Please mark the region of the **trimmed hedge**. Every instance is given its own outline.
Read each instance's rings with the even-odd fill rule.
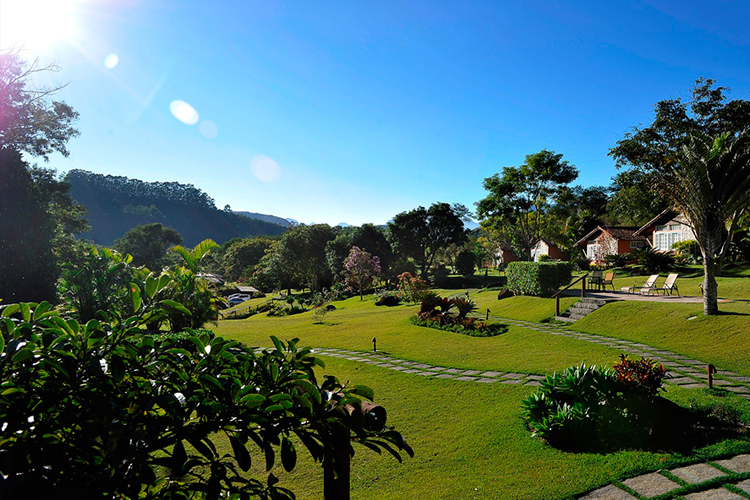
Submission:
[[[508,289],[517,295],[548,296],[561,287],[570,283],[572,276],[572,264],[568,262],[553,261],[545,262],[528,262],[519,261],[509,263],[506,268],[507,284]]]

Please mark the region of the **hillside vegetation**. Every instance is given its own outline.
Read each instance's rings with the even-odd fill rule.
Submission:
[[[110,245],[130,229],[138,225],[159,222],[178,231],[187,246],[192,246],[209,237],[220,244],[234,237],[282,234],[286,228],[276,224],[217,209],[214,200],[204,192],[190,184],[183,184],[176,182],[146,182],[121,176],[104,175],[76,169],[68,172],[67,179],[71,186],[71,195],[76,202],[86,207],[91,230],[80,235],[103,245]]]

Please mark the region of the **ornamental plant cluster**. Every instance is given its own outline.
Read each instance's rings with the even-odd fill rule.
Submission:
[[[568,262],[553,261],[541,262],[533,262],[518,261],[509,263],[506,269],[507,286],[510,291],[517,295],[548,296],[561,287],[570,283],[572,276],[572,264]]]
[[[534,436],[542,438],[554,447],[574,451],[608,451],[625,448],[641,448],[648,445],[657,416],[656,407],[658,393],[663,390],[663,381],[668,369],[645,357],[637,361],[629,359],[627,355],[620,355],[620,361],[611,369],[582,365],[568,368],[562,372],[547,376],[536,393],[522,400],[522,413],[525,424]]]
[[[412,322],[417,325],[462,333],[472,336],[494,336],[506,331],[505,325],[490,325],[485,322],[469,316],[469,314],[477,310],[476,303],[466,297],[443,298],[435,292],[430,290],[426,290],[419,293],[420,309],[417,316]]]
[[[428,286],[426,282],[418,276],[414,276],[408,272],[404,272],[398,276],[399,281],[397,289],[398,289],[398,298],[405,302],[412,303],[419,302],[419,294],[424,291],[427,290]]]
[[[378,451],[384,449],[400,459],[400,452],[413,453],[400,434],[392,429],[372,430],[361,410],[362,398],[373,399],[369,387],[344,385],[331,375],[319,379],[315,370],[325,365],[294,340],[285,343],[273,337],[274,348],[258,352],[239,343],[188,329],[180,335],[150,335],[144,327],[172,312],[191,313],[180,304],[163,297],[171,287],[169,275],[129,284],[130,310],[112,310],[84,323],[62,317],[48,302],[12,304],[0,307],[0,461],[2,496],[10,498],[110,498],[157,499],[214,498],[295,498],[271,471],[277,463],[288,472],[296,467],[298,451],[304,450],[327,470],[336,467],[342,454],[354,454],[348,439]],[[228,443],[230,451],[220,449],[219,444]],[[251,467],[265,472],[249,474]]]

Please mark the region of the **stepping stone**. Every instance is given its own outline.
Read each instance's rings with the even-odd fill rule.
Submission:
[[[693,378],[689,377],[679,377],[677,378],[667,379],[667,382],[677,385],[682,385],[687,384],[694,383],[697,381]]]
[[[750,455],[746,454],[742,454],[729,459],[721,460],[716,461],[717,464],[727,469],[737,473],[741,473],[750,472]],[[744,490],[747,491],[750,493],[750,490]],[[747,482],[750,482],[748,479]]]
[[[423,370],[412,368],[403,371],[403,373],[409,373],[411,374],[416,373],[421,373],[422,371]]]
[[[473,381],[477,378],[474,377],[466,376],[459,376],[461,377],[456,377],[455,380],[466,381]]]
[[[532,380],[527,382],[523,385],[532,386],[539,386],[543,385],[539,382],[535,380]]]
[[[432,368],[432,365],[424,364],[418,364],[414,365],[411,365],[415,368],[423,369],[427,369]]]
[[[525,378],[527,374],[517,373],[507,373],[501,378],[508,379],[518,379]]]
[[[492,383],[499,382],[499,379],[495,378],[482,377],[475,380],[475,382],[484,383]]]
[[[391,369],[400,371],[405,370],[407,370],[408,367],[402,366],[392,366]]]
[[[726,387],[727,390],[737,393],[748,394],[750,394],[750,389],[747,389],[749,388],[742,386],[744,387]]]
[[[685,500],[745,500],[743,497],[724,488],[721,487],[713,489],[684,495]]]
[[[527,378],[531,380],[536,380],[538,381],[545,380],[546,377],[542,375],[528,375],[528,377]]]
[[[396,366],[390,363],[381,362],[379,362],[378,361],[377,366],[381,367],[390,368],[394,366]]]
[[[733,381],[729,381],[720,379],[713,379],[713,384],[717,386],[733,386],[737,385],[737,383]]]
[[[422,372],[416,373],[416,375],[425,376],[431,376],[435,375],[435,372],[425,371],[420,371]]]
[[[447,379],[451,379],[455,378],[455,375],[446,373],[440,373],[442,374],[435,375],[435,378]]]
[[[448,369],[446,369],[445,372],[446,373],[454,374],[463,373],[464,370],[452,368]]]
[[[665,366],[672,368],[681,369],[679,368],[684,368],[684,365],[683,365],[679,363],[667,361],[662,363]]]
[[[486,371],[488,372],[481,373],[480,376],[483,377],[497,377],[498,375],[502,375],[502,372],[490,371]]]
[[[435,372],[439,371],[443,371],[447,369],[444,367],[432,367],[427,370],[429,371]]]
[[[750,493],[750,478],[735,484],[734,486],[735,486],[745,492]]]
[[[730,378],[739,382],[750,382],[750,377],[738,376],[731,376],[727,377]]]
[[[521,385],[524,381],[520,379],[498,379],[500,383],[507,384]]]
[[[690,388],[694,389],[701,388],[706,388],[708,384],[702,383],[692,383],[690,384],[684,384],[679,386],[679,387],[686,388]]]
[[[364,361],[364,359],[360,357],[352,356],[347,356],[345,359],[353,361]]]
[[[636,500],[636,497],[635,497],[613,485],[607,486],[593,491],[584,496],[579,497],[579,500]]]
[[[463,375],[467,376],[476,375],[480,374],[482,372],[478,370],[465,370],[467,371],[463,371]]]
[[[683,362],[686,364],[694,366],[699,366],[704,367],[708,366],[706,365],[708,364],[698,360],[684,360]]]
[[[630,478],[621,482],[637,493],[646,497],[652,497],[664,494],[675,489],[680,488],[681,485],[656,472]]]
[[[704,482],[717,477],[725,476],[725,474],[719,470],[705,463],[700,463],[680,468],[669,471],[671,474],[682,479],[691,484],[696,484]]]
[[[371,359],[367,359],[369,360],[364,360],[364,363],[368,364],[375,365],[381,364],[381,362],[377,360]]]

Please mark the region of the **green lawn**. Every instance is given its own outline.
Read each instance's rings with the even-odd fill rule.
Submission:
[[[531,386],[489,385],[420,377],[326,356],[325,373],[373,387],[377,401],[388,409],[389,423],[396,426],[414,447],[415,456],[399,464],[388,456],[379,456],[363,448],[358,449],[352,464],[352,497],[381,499],[402,498],[466,498],[561,499],[633,475],[691,461],[750,451],[748,440],[727,441],[686,455],[630,451],[608,454],[564,453],[531,438],[520,420],[520,400],[534,390]],[[620,354],[616,349],[510,325],[508,332],[492,338],[478,338],[414,326],[409,321],[417,306],[376,307],[372,295],[360,301],[358,297],[335,303],[337,309],[326,316],[322,324],[313,323],[312,312],[285,317],[268,317],[263,313],[243,320],[221,321],[215,332],[242,341],[251,346],[270,346],[270,334],[285,339],[299,337],[303,345],[369,351],[376,336],[379,350],[396,357],[451,367],[542,374],[580,363],[612,365]],[[750,281],[742,270],[736,278],[719,278],[720,293],[738,300],[719,305],[727,314],[703,318],[700,304],[666,304],[627,302],[610,304],[568,328],[645,342],[750,375],[750,368],[745,366],[750,341],[746,337],[750,307]],[[497,298],[497,291],[472,291],[471,296],[483,314],[489,307],[492,316],[537,322],[548,320],[554,313],[554,299],[527,297]],[[322,497],[322,471],[307,458],[291,475],[277,470],[283,484],[292,488],[301,499]],[[691,399],[716,400],[719,396],[707,394],[705,390],[670,388],[667,397],[685,403]],[[749,415],[750,404],[732,395],[721,398]],[[680,290],[684,293],[700,281],[697,271],[692,277],[679,278]],[[622,286],[645,277],[621,276]],[[561,300],[563,310],[576,301],[575,297]],[[443,295],[463,293],[459,290],[440,290]]]

